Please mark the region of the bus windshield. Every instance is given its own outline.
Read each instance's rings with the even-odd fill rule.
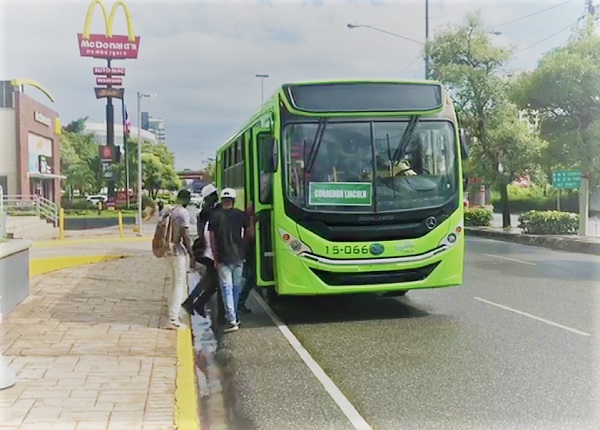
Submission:
[[[458,163],[456,151],[455,132],[451,122],[443,120],[418,120],[414,118],[403,121],[348,122],[300,123],[287,124],[283,132],[286,191],[288,199],[298,206],[311,211],[356,212],[382,212],[411,210],[443,204],[458,191]],[[306,172],[307,160],[311,168]]]

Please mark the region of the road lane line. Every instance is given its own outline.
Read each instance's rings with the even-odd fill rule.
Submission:
[[[537,320],[556,327],[584,336],[591,336],[591,334],[586,332],[581,331],[543,318],[521,311],[512,308],[496,303],[490,301],[479,297],[474,297],[476,300],[498,307],[502,309],[528,317],[532,319]]]
[[[483,255],[485,255],[491,257],[505,260],[518,263],[530,265],[536,265],[536,263],[515,259],[510,258],[492,254],[483,253]]]
[[[350,402],[303,346],[291,331],[272,310],[259,294],[253,292],[255,297],[261,306],[269,316],[292,347],[297,353],[321,384],[343,413],[348,419],[356,430],[373,430],[371,427]]]

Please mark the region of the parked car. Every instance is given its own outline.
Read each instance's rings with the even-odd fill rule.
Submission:
[[[202,196],[200,194],[196,193],[191,193],[191,196],[190,203],[194,205],[199,208],[202,206],[203,200]]]
[[[98,203],[101,202],[104,204],[107,202],[107,196],[105,195],[90,195],[85,198],[86,200],[87,201],[91,203],[95,206],[97,206]]]

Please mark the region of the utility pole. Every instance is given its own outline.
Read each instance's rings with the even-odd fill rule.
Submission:
[[[429,34],[429,0],[425,0],[425,45],[427,45]],[[429,57],[426,51],[425,53],[425,79],[429,79],[430,75],[429,70]]]
[[[581,187],[579,190],[579,229],[578,234],[581,236],[587,236],[588,232],[589,216],[589,203],[590,185],[589,187],[590,179],[590,172],[586,170],[587,164],[586,160],[582,160],[582,170]],[[595,17],[595,7],[592,0],[586,0],[587,8],[587,13],[591,18],[591,22],[594,23]]]

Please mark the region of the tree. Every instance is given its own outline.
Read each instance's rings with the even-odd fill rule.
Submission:
[[[555,49],[545,54],[534,71],[522,75],[517,81],[514,91],[514,100],[524,109],[528,109],[539,116],[541,136],[550,143],[544,155],[544,164],[548,176],[552,170],[562,168],[580,168],[584,171],[592,173],[592,182],[599,185],[600,167],[600,36],[595,33],[593,21],[589,20],[576,30],[569,40],[566,46]]]
[[[174,191],[181,187],[181,181],[175,169],[175,158],[173,153],[169,150],[165,144],[160,144],[144,143],[142,149],[142,165],[143,171],[142,175],[143,185],[153,199],[157,197],[159,190],[165,190]]]
[[[101,186],[101,182],[96,172],[99,172],[100,164],[98,153],[98,147],[91,134],[83,134],[86,118],[81,118],[72,122],[64,128],[61,137],[61,170],[67,177],[63,185],[71,190],[75,189],[79,190],[81,194],[90,193],[96,193]]]
[[[426,50],[430,57],[430,65],[433,78],[449,86],[462,126],[468,131],[471,138],[470,155],[472,159],[470,166],[474,172],[488,183],[493,185],[500,191],[503,219],[503,227],[510,227],[510,211],[507,186],[517,176],[534,169],[538,161],[543,142],[526,125],[520,121],[517,107],[509,99],[508,85],[502,78],[503,67],[512,55],[510,50],[494,46],[490,41],[489,32],[484,26],[478,13],[467,14],[466,24],[447,28],[426,45]]]
[[[214,180],[215,176],[215,171],[216,167],[214,161],[210,161],[206,166],[204,169],[204,179],[208,182],[210,182]]]
[[[86,118],[81,118],[72,122],[64,128],[61,140],[61,170],[68,176],[65,185],[71,189],[76,188],[82,193],[95,193],[104,185],[104,179],[100,178],[101,162],[99,155],[99,148],[92,134],[84,134]],[[165,144],[155,144],[148,142],[142,142],[142,157],[143,173],[142,177],[143,187],[149,191],[151,197],[155,198],[160,190],[176,190],[181,186],[181,182],[175,170],[175,157]],[[129,173],[132,185],[137,184],[137,143],[128,138],[127,143],[127,150],[129,161]],[[125,188],[126,184],[125,171],[125,160],[123,156],[120,162],[112,164],[111,168],[118,188]]]

